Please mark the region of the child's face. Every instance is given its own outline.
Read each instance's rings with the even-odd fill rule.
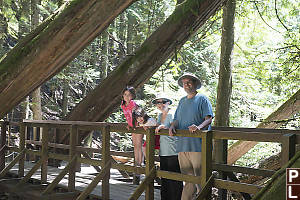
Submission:
[[[144,118],[140,116],[136,118],[137,122],[141,124],[145,123],[144,122]]]
[[[131,102],[129,101],[133,99],[133,98],[132,94],[127,90],[126,90],[123,95],[123,99],[127,102]]]

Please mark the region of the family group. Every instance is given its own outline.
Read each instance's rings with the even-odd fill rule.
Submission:
[[[180,99],[174,115],[170,111],[169,105],[172,105],[172,100],[165,96],[159,96],[151,101],[161,113],[158,116],[157,120],[147,115],[146,111],[135,103],[135,89],[132,87],[125,88],[122,94],[122,101],[121,106],[128,124],[128,129],[139,126],[144,128],[155,127],[156,134],[162,129],[169,129],[169,135],[155,135],[155,148],[159,149],[160,165],[161,170],[197,176],[201,176],[201,138],[187,137],[182,137],[176,136],[176,129],[186,129],[193,133],[197,130],[210,130],[213,117],[214,117],[211,104],[207,97],[197,92],[201,87],[201,82],[199,78],[192,74],[185,74],[178,79],[178,83],[185,91],[187,95]],[[175,200],[193,200],[201,190],[201,186],[186,182],[184,184],[180,181],[171,180],[162,178],[161,185],[161,199],[166,200],[170,199]],[[142,166],[146,143],[142,144],[143,138],[143,134],[132,134],[132,138],[136,166]]]

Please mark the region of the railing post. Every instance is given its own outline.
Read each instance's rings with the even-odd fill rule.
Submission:
[[[34,127],[32,128],[33,134],[33,138],[32,139],[33,141],[37,141],[37,133],[38,127]],[[33,161],[37,161],[38,157],[39,156],[34,155],[32,156],[33,160]],[[34,149],[38,148],[37,147],[36,145]]]
[[[228,140],[222,139],[215,139],[214,142],[214,162],[220,164],[227,164],[228,150]],[[223,189],[218,189],[218,198],[221,199],[226,199],[227,197],[227,190]],[[227,174],[221,171],[218,171],[219,175],[218,178],[220,178],[224,180],[227,180]]]
[[[6,135],[7,126],[7,122],[2,122],[1,125],[1,132],[0,145],[0,149],[4,148],[5,148],[7,138]],[[0,173],[5,167],[5,150],[3,149],[4,150],[0,151]]]
[[[154,162],[155,138],[155,133],[153,128],[149,129],[148,128],[146,135],[146,142],[147,140],[146,147],[146,168],[145,172],[147,177],[150,176],[151,171],[155,166]],[[154,179],[152,179],[146,187],[146,195],[145,199],[148,200],[153,200],[154,198]]]
[[[77,125],[71,125],[70,128],[70,146],[69,153],[70,161],[75,157],[77,156],[76,150],[77,140],[78,129]],[[69,170],[68,188],[68,192],[69,190],[70,192],[75,190],[75,186],[76,168],[77,158],[75,158],[75,160],[73,164],[71,166]]]
[[[201,163],[201,187],[205,187],[204,186],[208,180],[212,173],[212,132],[210,131],[204,131],[200,134],[202,134],[202,144]],[[210,199],[210,195],[208,195],[206,199]]]
[[[27,128],[26,127],[25,123],[20,123],[20,137],[19,148],[19,152],[22,152],[25,148],[25,137]],[[23,177],[24,175],[24,169],[25,153],[24,155],[19,161],[19,168],[18,175],[19,177]]]
[[[296,149],[296,135],[294,134],[284,134],[282,138],[282,144],[281,161],[281,166],[283,166],[287,163],[288,163],[291,158],[295,155]]]
[[[111,158],[110,153],[110,126],[107,125],[102,128],[102,168],[103,170],[105,165],[110,162]],[[110,175],[110,167],[111,169],[110,165],[106,170],[105,175],[102,181],[102,199],[107,200],[109,199],[110,193],[109,183]]]
[[[42,136],[42,154],[41,159],[43,159],[43,162],[41,166],[41,182],[43,183],[47,183],[47,174],[48,156],[48,151],[49,133],[49,127],[47,126],[40,129],[42,133],[43,134],[39,134]]]

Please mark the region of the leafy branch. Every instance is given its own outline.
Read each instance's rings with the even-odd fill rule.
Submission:
[[[260,11],[257,5],[257,2],[255,1],[253,1],[254,4],[256,9],[258,12],[260,17],[265,24],[273,30],[279,33],[281,33],[281,32],[277,30],[268,24],[264,19],[261,12]]]
[[[276,16],[279,21],[282,25],[288,32],[289,35],[289,30],[287,26],[283,23],[278,14],[277,5],[277,0],[275,0],[275,10]]]

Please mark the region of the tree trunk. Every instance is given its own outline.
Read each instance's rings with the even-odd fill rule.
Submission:
[[[32,94],[32,106],[31,106],[33,114],[33,119],[36,120],[42,120],[42,113],[41,100],[41,96],[40,87],[38,87]],[[40,4],[39,0],[31,0],[31,26],[33,31],[38,25],[39,23],[39,13],[38,6],[36,5]]]
[[[235,10],[236,4],[235,0],[228,0],[223,8],[222,36],[221,41],[221,50],[219,72],[219,76],[217,92],[217,98],[215,119],[214,122],[216,126],[229,127],[229,119],[230,101],[232,89],[232,73],[231,75],[232,67],[232,57],[234,45],[234,30]],[[228,141],[224,140],[216,139],[214,142],[214,160],[216,163],[227,164],[227,151]],[[226,199],[228,193],[223,189],[219,189],[218,194],[218,199]],[[219,172],[219,178],[227,180],[226,174]]]
[[[133,55],[134,49],[134,40],[133,40],[135,33],[134,34],[135,30],[134,26],[135,22],[135,17],[131,15],[132,14],[128,12],[127,19],[128,17],[127,32],[127,55]]]
[[[5,40],[6,36],[7,38],[8,32],[8,27],[7,20],[2,12],[1,14],[0,12],[0,58],[6,53],[6,49],[8,48],[4,48]],[[0,1],[0,6],[3,10],[3,4],[1,0]]]
[[[17,13],[16,11],[16,16],[18,23],[18,41],[22,40],[25,34],[26,35],[29,31],[29,27],[26,20],[29,20],[30,18],[29,14],[30,12],[30,8],[28,3],[23,0],[21,1],[20,2],[20,8]],[[30,100],[28,95],[20,105],[21,119],[18,120],[22,121],[24,119],[28,119],[29,117],[30,109],[29,102]]]
[[[100,78],[102,80],[106,78],[108,74],[108,65],[109,67],[108,58],[108,49],[109,39],[107,30],[106,30],[102,33],[101,37],[102,45],[101,63]]]
[[[79,0],[72,1],[65,5],[65,9],[61,9],[46,20],[32,32],[19,42],[15,48],[10,51],[0,64],[0,119],[23,99],[27,95],[43,83],[60,71],[64,67],[77,55],[97,36],[111,23],[113,19],[121,13],[125,9],[135,0],[105,0],[101,1],[93,0]]]
[[[218,126],[229,127],[229,116],[230,102],[232,87],[232,73],[231,75],[232,67],[232,57],[234,45],[234,28],[235,10],[236,4],[235,0],[228,0],[223,8],[222,36],[221,43],[220,68],[219,66],[219,79],[217,93],[217,98],[215,119],[214,120],[215,126],[220,127]],[[219,163],[227,163],[227,140],[215,140],[214,143],[215,158],[214,160]]]
[[[42,115],[41,100],[41,96],[40,87],[38,87],[32,94],[32,106],[31,106],[33,114],[33,119],[36,120],[42,120]]]
[[[116,39],[115,33],[116,27],[116,19],[110,26],[108,30],[108,46],[109,44],[108,53],[108,58],[110,61],[110,66],[108,68],[108,74],[112,71],[113,71],[116,66],[118,66],[117,59],[117,54],[115,53],[116,49],[115,43],[114,39]]]
[[[70,89],[69,85],[69,81],[68,79],[64,79],[63,86],[63,98],[62,113],[62,118],[66,117],[66,116],[68,112],[68,107],[69,103],[68,101]]]
[[[120,64],[120,61],[123,61],[123,57],[124,59],[126,53],[124,48],[125,36],[125,32],[126,28],[125,23],[125,16],[123,12],[120,16],[119,25],[119,32],[118,30],[119,36],[119,62]]]
[[[274,129],[278,128],[287,121],[285,121],[285,120],[291,117],[300,111],[300,90],[298,90],[293,96],[282,105],[274,112],[270,115],[261,123],[256,127],[259,128],[267,128]],[[228,159],[227,161],[230,165],[234,163],[257,144],[257,142],[251,141],[239,141],[235,143],[229,148],[228,155]]]
[[[221,6],[224,1],[218,0],[211,1],[211,0],[188,0],[176,7],[174,12],[142,45],[135,53],[134,56],[129,57],[119,66],[99,85],[92,91],[71,111],[66,120],[98,121],[102,121],[108,117],[113,111],[117,107],[120,105],[121,99],[121,92],[126,85],[130,85],[137,88],[143,85],[159,68],[174,52],[174,48],[179,49],[195,31],[204,24],[206,20],[216,12]],[[64,135],[60,136],[60,141],[64,140]],[[81,139],[87,135],[80,135]]]

